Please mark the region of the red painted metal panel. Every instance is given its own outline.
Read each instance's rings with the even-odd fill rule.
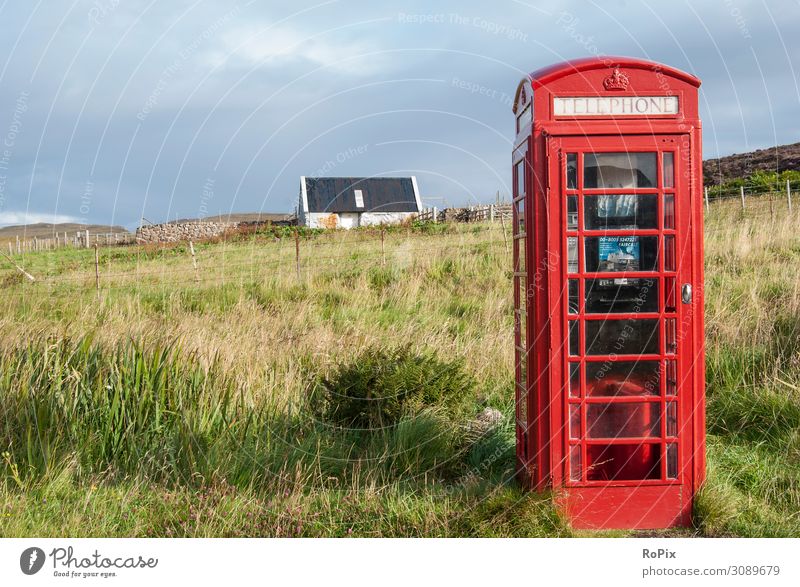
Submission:
[[[581,529],[652,529],[691,525],[691,510],[682,494],[684,490],[681,485],[643,485],[635,488],[610,486],[585,488],[579,490],[564,490],[557,498],[573,527]]]

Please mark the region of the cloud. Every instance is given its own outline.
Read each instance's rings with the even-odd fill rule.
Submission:
[[[21,211],[17,212],[11,211],[0,212],[0,227],[41,223],[82,223],[81,219],[71,216],[66,215],[42,213]]]
[[[335,30],[310,33],[286,26],[269,26],[265,27],[241,26],[227,31],[220,36],[221,46],[207,52],[203,55],[209,66],[230,66],[243,65],[247,67],[278,67],[302,62],[313,67],[324,67],[333,73],[342,73],[350,75],[369,75],[378,70],[378,60],[373,56],[362,57],[381,49],[373,40],[348,38],[344,32]]]

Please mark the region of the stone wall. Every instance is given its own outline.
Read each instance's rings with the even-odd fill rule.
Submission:
[[[164,242],[197,241],[220,236],[226,232],[237,228],[239,223],[231,222],[211,222],[196,221],[190,222],[169,223],[144,226],[137,229],[136,234],[136,241],[144,243],[153,242]]]

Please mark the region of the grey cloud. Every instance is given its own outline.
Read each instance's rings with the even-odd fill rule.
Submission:
[[[228,4],[190,1],[174,3],[89,0],[76,3],[4,4],[0,16],[0,72],[0,134],[9,123],[19,94],[30,93],[16,144],[0,213],[12,214],[25,210],[135,226],[142,215],[152,220],[230,211],[291,210],[295,204],[299,176],[321,170],[334,174],[416,173],[424,195],[446,199],[451,204],[491,200],[497,190],[507,194],[512,123],[509,98],[522,74],[557,60],[601,53],[640,56],[669,63],[701,76],[706,155],[710,156],[797,140],[798,83],[793,68],[800,50],[796,35],[800,9],[733,0],[706,4],[643,2],[505,2],[377,3],[349,1],[314,3],[241,2]]]

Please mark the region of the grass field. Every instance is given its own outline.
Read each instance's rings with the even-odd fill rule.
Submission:
[[[94,251],[66,249],[14,258],[38,279],[30,284],[6,262],[0,270],[0,394],[0,472],[0,536],[574,536],[546,495],[522,492],[514,480],[512,304],[509,255],[501,225],[432,226],[388,232],[383,252],[379,233],[361,232],[310,235],[302,240],[300,278],[296,273],[294,240],[263,234],[196,246],[199,266],[196,275],[186,247],[119,247],[100,250],[100,293],[95,290]],[[706,255],[709,478],[696,506],[693,534],[709,536],[800,536],[800,219],[780,210],[767,222],[754,203],[744,218],[735,204],[715,203],[707,221]],[[361,388],[404,399],[377,412],[351,418],[338,392]],[[484,407],[498,408],[506,418],[487,434],[470,424]]]

